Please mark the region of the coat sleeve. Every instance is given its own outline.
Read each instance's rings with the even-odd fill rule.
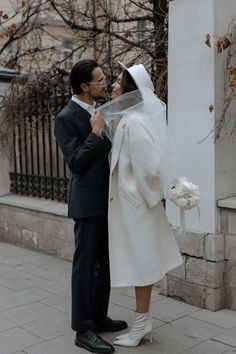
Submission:
[[[138,190],[150,208],[158,204],[163,198],[163,193],[162,174],[161,167],[162,157],[156,141],[153,136],[155,132],[143,122],[138,120],[133,120],[130,125],[129,123],[128,134],[131,165]]]
[[[94,159],[108,155],[110,148],[108,145],[108,139],[104,139],[99,137],[95,134],[91,132],[88,136],[86,140],[82,142],[81,137],[78,136],[78,131],[68,118],[64,116],[59,114],[56,118],[54,128],[54,134],[62,152],[69,168],[73,173],[80,174],[84,173],[90,164]]]

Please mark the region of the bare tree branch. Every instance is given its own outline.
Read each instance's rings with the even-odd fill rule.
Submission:
[[[57,13],[68,26],[72,29],[89,32],[91,33],[98,34],[112,35],[113,37],[122,41],[126,44],[131,45],[133,46],[131,47],[136,47],[141,48],[146,50],[148,54],[152,57],[153,55],[152,51],[151,51],[146,47],[145,47],[144,43],[136,43],[129,40],[123,36],[120,35],[115,32],[111,32],[104,27],[105,28],[101,28],[94,26],[92,27],[80,25],[75,23],[64,16],[60,11],[55,4],[56,3],[52,0],[51,1],[51,3],[53,7]]]

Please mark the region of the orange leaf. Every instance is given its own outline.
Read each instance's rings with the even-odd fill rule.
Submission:
[[[229,85],[231,87],[235,87],[236,85],[236,76],[234,76],[230,82]]]
[[[232,39],[230,35],[224,35],[223,37],[219,37],[217,44],[217,47],[218,53],[222,53],[221,52],[226,49],[231,45],[232,45]]]
[[[221,38],[221,36],[217,42],[217,52],[220,53],[222,52]]]
[[[232,38],[228,35],[224,35],[226,36],[222,37],[222,46],[224,50],[228,48],[232,43]]]
[[[229,74],[232,75],[236,75],[236,67],[229,67],[228,70]]]

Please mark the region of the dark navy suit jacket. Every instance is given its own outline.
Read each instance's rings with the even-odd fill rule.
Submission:
[[[102,138],[93,133],[90,123],[90,119],[91,115],[84,109],[72,100],[70,100],[68,105],[57,115],[54,127],[54,133],[61,150],[71,173],[69,178],[68,195],[68,216],[72,218],[79,218],[103,215],[107,213],[108,207],[109,171],[108,155],[111,148],[111,144],[107,137]]]

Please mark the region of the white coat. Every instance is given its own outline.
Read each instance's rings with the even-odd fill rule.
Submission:
[[[152,137],[152,132],[144,118],[139,113],[134,116],[122,117],[114,136],[110,168],[109,217],[109,244],[111,279],[111,286],[116,287],[151,285],[159,280],[170,270],[180,265],[183,261],[173,234],[170,227],[162,202],[163,195],[159,177],[160,161]]]

